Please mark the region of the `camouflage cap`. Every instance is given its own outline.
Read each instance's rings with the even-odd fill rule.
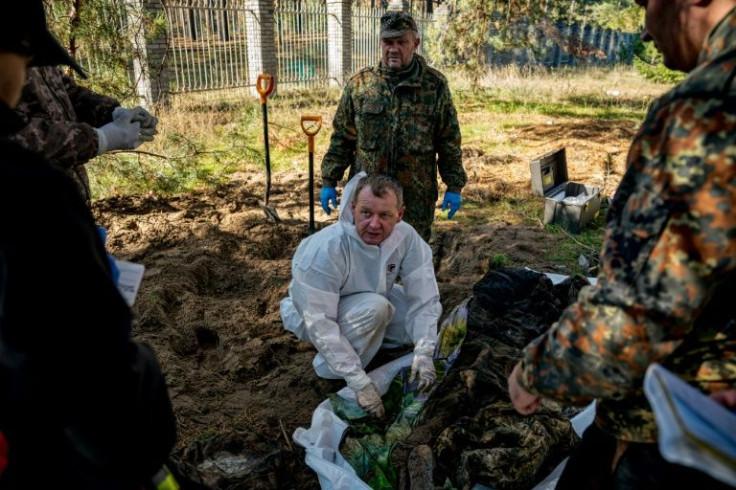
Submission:
[[[401,36],[406,32],[410,30],[418,32],[417,26],[415,21],[408,13],[401,11],[388,11],[380,19],[381,24],[380,33],[381,38],[388,38]]]

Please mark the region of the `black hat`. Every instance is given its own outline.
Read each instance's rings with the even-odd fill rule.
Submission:
[[[387,11],[380,19],[381,26],[380,31],[380,38],[386,38],[397,37],[402,35],[406,32],[410,30],[418,32],[417,26],[415,20],[407,13],[403,11]]]
[[[84,78],[86,78],[84,71],[70,56],[48,29],[42,0],[13,0],[5,2],[3,16],[5,20],[0,27],[0,50],[31,56],[30,66],[56,65],[67,65],[71,67]]]

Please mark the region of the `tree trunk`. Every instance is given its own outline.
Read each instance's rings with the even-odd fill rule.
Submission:
[[[70,20],[69,43],[68,50],[72,58],[76,60],[78,51],[77,40],[77,33],[81,25],[81,12],[83,8],[83,4],[84,0],[74,0],[71,5],[70,10]],[[67,73],[71,76],[73,76],[73,71],[71,67],[67,67]]]

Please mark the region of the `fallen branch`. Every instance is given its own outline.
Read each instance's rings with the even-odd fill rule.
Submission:
[[[592,252],[597,252],[597,251],[594,247],[584,244],[578,240],[572,235],[564,229],[565,228],[560,227],[560,230],[567,236],[576,243]]]
[[[563,227],[559,227],[559,230],[574,242],[588,250],[594,253],[598,252],[599,251],[595,248],[589,245],[587,245],[583,243],[576,239],[573,235],[566,231]],[[544,228],[546,226],[542,221],[538,219],[539,224]]]
[[[117,150],[108,152],[109,154],[130,153],[141,154],[156,157],[163,159],[170,159],[170,157],[150,152],[138,150]]]

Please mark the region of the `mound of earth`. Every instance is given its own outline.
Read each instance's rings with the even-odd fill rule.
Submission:
[[[308,174],[293,170],[274,174],[270,201],[281,221],[269,221],[261,205],[266,180],[262,173],[235,174],[230,182],[215,189],[169,198],[153,196],[125,196],[96,201],[93,206],[98,223],[108,229],[108,248],[117,258],[144,264],[147,269],[133,310],[135,338],[150,343],[157,353],[167,380],[180,431],[175,458],[214,489],[320,488],[315,474],[304,464],[304,451],[290,438],[296,427],[309,427],[314,408],[345,382],[319,379],[310,366],[315,349],[283,329],[279,313],[279,301],[285,296],[290,278],[290,260],[299,242],[308,234]],[[487,272],[493,254],[504,254],[518,264],[544,272],[567,273],[544,259],[557,247],[556,238],[534,219],[515,224],[497,220],[473,225],[439,219],[431,244],[445,313],[472,293],[472,286]],[[460,212],[471,218],[486,204],[529,194],[528,158],[511,156],[503,160],[491,159],[477,150],[466,148],[464,154],[470,182],[464,191],[465,206]],[[609,148],[626,146],[630,130],[612,131],[609,126],[599,128],[599,143],[588,133],[579,145],[588,149],[591,170],[574,169],[594,185],[605,186],[603,194],[610,195],[624,166],[622,157],[611,173]],[[317,205],[315,216],[317,230],[335,221],[336,212],[327,217]]]

